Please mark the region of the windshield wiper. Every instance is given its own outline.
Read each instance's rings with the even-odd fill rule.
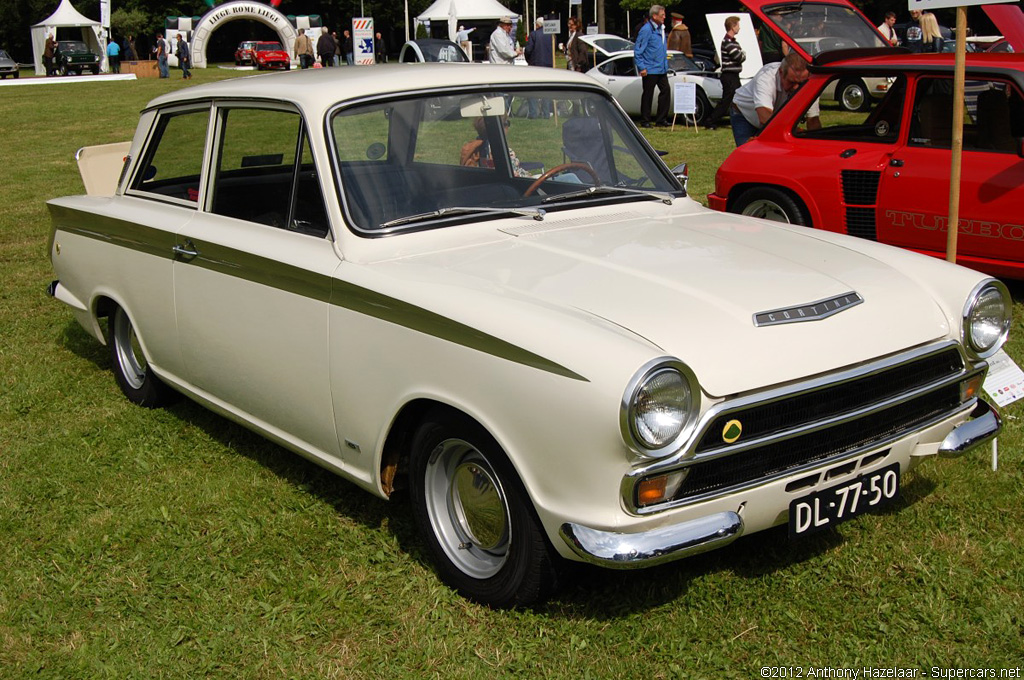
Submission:
[[[482,213],[505,214],[513,214],[531,217],[535,220],[539,221],[543,220],[546,213],[542,208],[515,208],[511,207],[505,208],[461,206],[450,206],[431,211],[398,218],[379,224],[380,229],[434,219],[452,215]]]
[[[657,199],[670,206],[675,198],[672,194],[660,191],[639,189],[610,185],[598,185],[575,191],[549,196],[543,199],[542,203],[558,202],[600,194],[618,194],[637,195]]]

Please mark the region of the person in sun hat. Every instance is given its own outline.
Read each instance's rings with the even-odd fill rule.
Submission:
[[[511,17],[503,16],[498,20],[498,25],[490,37],[489,46],[489,62],[493,64],[513,64],[516,57],[522,53],[522,49],[516,45],[512,36],[513,23]]]

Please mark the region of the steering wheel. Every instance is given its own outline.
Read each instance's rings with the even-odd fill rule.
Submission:
[[[532,183],[524,192],[522,196],[527,197],[533,194],[541,184],[555,175],[567,170],[582,170],[589,174],[594,180],[595,185],[600,185],[602,181],[596,172],[589,164],[577,162],[568,162],[556,166],[545,172]]]

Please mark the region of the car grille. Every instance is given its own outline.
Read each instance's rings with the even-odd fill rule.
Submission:
[[[962,406],[960,384],[966,373],[962,356],[956,347],[948,345],[939,350],[848,379],[726,409],[715,415],[699,436],[694,458],[679,463],[690,471],[672,500],[681,502],[768,480],[825,461],[837,460],[895,439],[954,412]],[[732,420],[742,423],[742,437],[729,444],[723,440]]]
[[[842,170],[841,175],[842,180],[843,200],[846,207],[846,232],[851,235],[871,240],[877,240],[876,231],[876,214],[875,207],[881,172],[874,171]]]

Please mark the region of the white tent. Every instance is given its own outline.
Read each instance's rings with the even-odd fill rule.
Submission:
[[[496,21],[503,16],[509,16],[514,19],[519,16],[496,0],[437,0],[422,13],[416,17],[416,25],[428,22],[446,22],[448,27],[449,39],[454,41],[459,22],[468,21],[481,21],[492,20]]]
[[[61,0],[60,4],[55,12],[48,18],[32,27],[31,33],[34,56],[35,75],[46,75],[42,60],[47,34],[56,36],[58,28],[81,28],[81,40],[91,49],[101,56],[101,67],[106,71],[106,42],[100,22],[89,19],[76,10],[71,4],[69,0]]]

